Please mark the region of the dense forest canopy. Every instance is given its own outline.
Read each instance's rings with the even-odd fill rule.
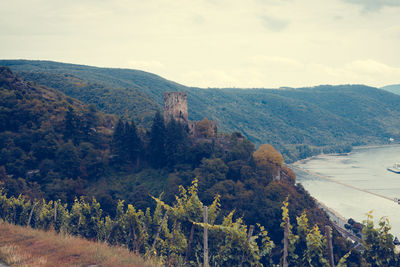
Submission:
[[[150,128],[154,114],[162,105],[163,91],[188,91],[189,119],[200,120],[205,116],[209,119],[217,121],[220,130],[227,132],[239,131],[257,146],[264,143],[272,144],[282,153],[286,162],[310,156],[322,152],[346,152],[356,145],[387,143],[390,137],[397,141],[400,137],[400,108],[397,104],[400,100],[400,96],[376,88],[360,85],[321,86],[306,88],[256,89],[202,89],[183,86],[150,73],[134,70],[101,68],[45,61],[9,60],[0,60],[0,65],[8,65],[21,76],[38,84],[55,88],[88,104],[92,103],[100,110],[133,120],[136,125],[146,129]]]

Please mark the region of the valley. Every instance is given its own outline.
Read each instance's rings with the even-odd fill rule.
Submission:
[[[288,163],[320,153],[349,152],[352,146],[389,143],[389,139],[400,140],[400,109],[398,104],[400,96],[372,87],[361,85],[320,86],[305,88],[260,89],[214,88],[203,89],[184,86],[150,73],[135,70],[102,68],[46,61],[10,60],[0,60],[0,65],[8,66],[22,77],[42,85],[55,88],[70,96],[78,99],[87,104],[93,104],[101,111],[133,119],[138,126],[150,128],[152,118],[157,110],[161,110],[164,91],[187,91],[188,97],[190,120],[200,120],[206,117],[217,122],[221,131],[230,132],[239,131],[257,146],[263,143],[269,143],[276,147]]]

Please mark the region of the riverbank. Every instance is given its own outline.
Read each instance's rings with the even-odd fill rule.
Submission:
[[[291,165],[299,165],[304,163],[310,160],[323,156],[334,156],[349,155],[359,150],[366,149],[373,149],[391,147],[400,147],[400,143],[393,143],[391,144],[381,144],[371,145],[357,146],[353,146],[351,151],[350,152],[342,153],[322,153],[318,154],[302,159],[289,163],[288,162],[289,167]]]
[[[0,260],[10,266],[20,266],[51,267],[56,266],[60,267],[75,266],[100,266],[151,267],[155,267],[155,264],[147,263],[139,256],[122,247],[113,247],[103,243],[95,242],[71,236],[58,234],[52,231],[42,231],[36,230],[26,227],[12,225],[4,222],[0,222]]]
[[[347,218],[352,218],[357,221],[361,222],[367,218],[366,214],[372,210],[374,217],[374,221],[377,225],[381,217],[387,216],[390,220],[392,227],[392,233],[396,236],[400,236],[400,219],[398,215],[400,207],[395,200],[400,197],[400,175],[387,171],[387,167],[392,165],[395,162],[400,162],[400,144],[387,145],[365,146],[355,148],[350,154],[329,154],[321,155],[306,159],[295,163],[290,166],[296,174],[296,181],[302,184],[307,191],[316,199]]]

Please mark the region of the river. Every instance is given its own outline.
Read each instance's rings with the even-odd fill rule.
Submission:
[[[376,223],[383,216],[387,216],[392,226],[392,233],[400,238],[400,205],[395,202],[393,198],[400,198],[400,175],[387,171],[386,167],[390,167],[396,162],[400,162],[400,145],[389,145],[387,146],[356,148],[350,153],[345,155],[321,155],[297,162],[292,164],[292,168],[295,172],[297,177],[297,182],[301,183],[314,198],[336,211],[346,218],[352,218],[360,222],[366,219],[366,213],[372,210]]]

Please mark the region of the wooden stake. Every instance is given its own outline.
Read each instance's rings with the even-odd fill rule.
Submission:
[[[191,244],[193,240],[193,238],[195,226],[193,223],[192,225],[189,238],[188,243],[186,255],[186,261],[188,261],[190,256],[191,250]]]
[[[105,242],[108,243],[109,243],[110,239],[116,225],[116,223],[114,222],[112,222],[112,226],[108,235]],[[80,218],[79,221],[80,223]]]
[[[288,244],[289,226],[289,220],[288,216],[285,220],[284,237],[284,245],[283,262],[283,267],[288,267],[287,257],[288,255]]]
[[[132,231],[134,239],[134,248],[135,254],[138,254],[139,252],[139,240],[138,240],[134,226],[132,226]]]
[[[247,242],[249,243],[254,230],[254,225],[250,225],[247,237]],[[245,254],[244,249],[242,253],[242,258],[241,262],[240,267],[243,265],[244,261]]]
[[[254,229],[254,225],[250,225],[250,226],[247,238],[247,242],[250,242],[250,239],[253,233]]]
[[[160,233],[162,229],[162,227],[164,223],[167,218],[167,211],[166,211],[161,222],[161,224],[160,224],[154,240],[152,246],[152,251],[154,252],[157,240],[159,237]]]
[[[208,221],[208,207],[206,206],[204,206],[203,220],[204,224],[204,230],[203,249],[204,247],[203,256],[203,266],[205,267],[209,267],[208,250],[208,231],[207,227]]]
[[[328,225],[326,225],[325,228],[327,242],[327,246],[329,259],[330,265],[331,267],[335,267],[334,262],[333,254],[332,237],[332,228]]]
[[[57,208],[58,202],[55,201],[54,204],[54,227],[56,225],[57,213]]]
[[[172,235],[172,239],[171,243],[174,244],[175,244],[175,239],[176,229],[180,228],[179,227],[179,221],[178,223],[176,219],[175,219],[173,224]],[[172,266],[171,263],[171,250],[169,250],[168,255],[168,265],[166,266]]]
[[[30,212],[27,224],[28,227],[30,227],[30,225],[32,217],[35,207],[37,204],[37,203],[36,201],[33,205],[33,206]]]

